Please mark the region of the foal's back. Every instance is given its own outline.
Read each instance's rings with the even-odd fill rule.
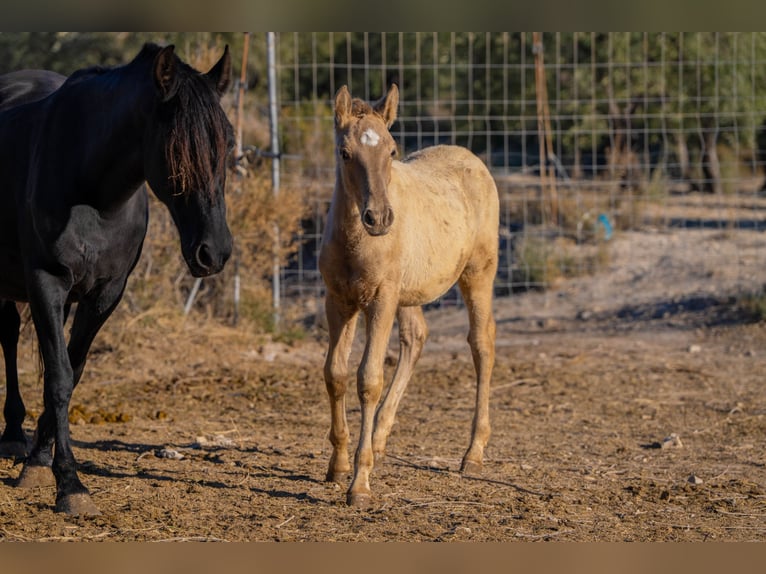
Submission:
[[[420,305],[436,299],[449,289],[465,271],[496,265],[499,216],[499,203],[497,189],[490,172],[478,157],[465,148],[448,145],[439,145],[420,150],[393,164],[389,196],[392,207],[400,219],[391,239],[397,242],[403,270],[402,279],[401,305]]]

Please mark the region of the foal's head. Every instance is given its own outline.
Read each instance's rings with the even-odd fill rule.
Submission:
[[[220,60],[206,73],[200,73],[183,62],[175,55],[173,45],[163,48],[147,45],[142,53],[152,57],[152,79],[156,97],[153,115],[147,123],[146,143],[144,162],[146,178],[157,197],[167,206],[179,231],[183,255],[192,274],[199,277],[219,272],[231,254],[232,238],[225,218],[226,212],[224,194],[226,174],[226,159],[234,144],[233,129],[220,104],[220,99],[231,83],[231,59],[227,45]]]
[[[398,150],[389,129],[395,120],[399,96],[397,85],[393,83],[388,92],[378,101],[371,105],[359,99],[352,99],[346,86],[341,87],[335,96],[335,127],[338,174],[346,191],[351,194],[358,207],[362,224],[370,235],[377,236],[387,234],[394,220],[394,214],[387,195],[387,190],[391,177],[391,165]]]

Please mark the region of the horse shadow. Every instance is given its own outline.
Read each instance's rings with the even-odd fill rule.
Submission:
[[[601,329],[607,323],[612,330],[631,330],[651,327],[660,321],[679,329],[694,329],[702,327],[718,327],[750,324],[760,320],[757,313],[738,303],[738,295],[706,295],[690,294],[685,296],[668,299],[663,298],[643,303],[625,304],[602,312],[580,313],[575,317],[569,316],[556,316],[550,326],[543,329],[548,332],[581,332],[588,329]],[[539,328],[529,327],[530,323],[544,325],[547,319],[543,317],[535,318],[510,317],[497,320],[497,325],[508,333],[518,335],[532,335],[541,333]],[[677,320],[684,318],[683,323]]]
[[[193,482],[199,486],[222,490],[238,488],[238,485],[218,480],[200,480],[194,477],[180,477],[176,475],[179,471],[169,468],[164,470],[158,469],[138,468],[134,471],[122,470],[107,463],[84,460],[78,463],[78,470],[86,475],[104,478],[135,478],[163,483],[180,482]],[[136,455],[136,460],[143,456],[154,453],[164,448],[165,444],[150,444],[142,442],[130,442],[114,439],[92,441],[72,440],[72,445],[78,449],[105,452],[124,452]],[[278,464],[273,464],[268,466],[258,466],[256,472],[249,471],[249,475],[259,479],[270,479],[300,483],[322,484],[320,480],[294,469],[284,467]],[[251,486],[247,488],[252,492],[263,494],[272,498],[292,498],[316,503],[327,502],[303,492],[294,492],[282,489],[269,489]],[[212,447],[199,450],[206,454],[202,457],[193,457],[196,463],[220,465],[230,462],[212,455],[218,451],[227,451],[240,450],[226,447]],[[8,487],[16,487],[17,477],[8,475],[0,478],[0,483]],[[256,448],[241,449],[241,453],[256,452],[264,452]],[[26,432],[28,445],[32,443],[33,432]],[[13,466],[24,463],[24,458],[15,458]]]
[[[102,463],[85,460],[78,465],[80,471],[84,474],[106,478],[134,478],[167,483],[179,481],[188,482],[204,487],[222,490],[241,488],[238,484],[225,482],[218,480],[200,480],[193,476],[185,477],[173,476],[177,471],[170,468],[163,472],[158,469],[139,468],[134,472],[126,472]],[[153,444],[130,442],[113,439],[90,441],[72,440],[73,446],[85,450],[95,450],[103,452],[120,451],[135,454],[137,459],[145,455],[154,453],[164,448],[165,444]],[[294,469],[284,467],[278,464],[273,464],[268,466],[259,465],[256,472],[250,471],[249,475],[258,479],[270,479],[300,483],[322,484],[320,480]],[[263,494],[271,498],[289,498],[316,503],[326,503],[327,501],[311,496],[305,492],[297,492],[281,489],[270,489],[248,486],[250,492]],[[228,447],[207,447],[198,451],[205,454],[201,457],[192,457],[195,463],[222,465],[231,462],[212,455],[216,452],[263,452],[256,448],[236,449]],[[242,468],[238,466],[238,474],[242,473]],[[4,482],[15,482],[10,479]]]
[[[696,218],[671,218],[667,223],[668,227],[672,228],[691,229],[733,229],[748,230],[760,232],[766,230],[766,220],[762,219],[747,219],[743,218],[739,219],[710,218],[706,219]]]

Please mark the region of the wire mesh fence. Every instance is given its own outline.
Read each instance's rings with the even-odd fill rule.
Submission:
[[[282,300],[302,304],[320,299],[323,287],[317,268],[318,248],[334,182],[332,97],[341,85],[348,85],[352,95],[371,101],[381,97],[392,82],[398,84],[401,94],[398,119],[391,129],[403,155],[429,145],[446,143],[468,147],[486,162],[495,177],[501,199],[500,267],[496,280],[496,294],[546,287],[558,277],[591,273],[604,259],[603,247],[619,230],[711,225],[763,229],[760,221],[732,216],[732,207],[745,200],[761,198],[766,145],[766,33],[455,33],[281,33],[276,35],[276,62],[282,182],[301,189],[310,214],[303,220],[298,253],[278,272]],[[719,217],[695,219],[695,202],[707,202],[721,211]],[[442,297],[438,305],[460,303],[456,290]],[[253,42],[266,41],[256,33]]]

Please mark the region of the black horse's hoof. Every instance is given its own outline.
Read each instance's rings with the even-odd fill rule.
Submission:
[[[25,464],[17,481],[16,486],[20,488],[25,488],[44,487],[55,486],[55,479],[50,466],[41,466]]]
[[[101,515],[101,512],[92,500],[88,493],[77,493],[66,495],[57,500],[55,511],[74,516],[96,516]]]
[[[27,449],[27,443],[24,441],[0,441],[0,458],[23,458],[28,454]]]

